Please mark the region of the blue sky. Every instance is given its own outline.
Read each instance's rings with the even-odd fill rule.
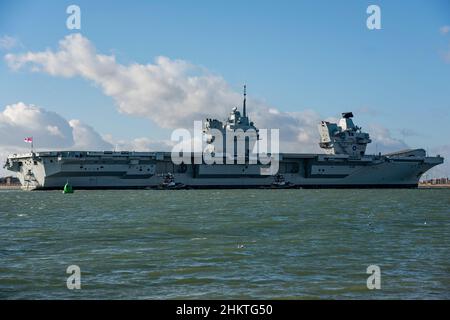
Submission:
[[[298,112],[309,108],[324,117],[337,117],[341,112],[353,110],[357,117],[356,122],[366,127],[373,124],[388,128],[393,138],[403,140],[411,147],[436,148],[450,144],[448,131],[450,103],[450,63],[443,58],[450,50],[450,33],[439,32],[442,27],[450,25],[450,1],[213,1],[0,1],[0,37],[7,35],[18,39],[20,45],[0,52],[3,56],[8,53],[42,52],[48,49],[57,50],[59,41],[73,32],[66,28],[66,6],[75,4],[81,7],[82,17],[81,34],[93,44],[99,53],[115,55],[117,62],[124,65],[153,63],[156,56],[185,60],[220,76],[238,93],[243,83],[247,83],[250,96],[284,112]],[[113,98],[103,93],[99,86],[81,77],[64,78],[52,76],[44,72],[33,73],[26,69],[13,71],[3,59],[0,63],[0,112],[6,106],[22,101],[56,112],[66,119],[78,119],[88,124],[101,134],[111,134],[118,139],[133,139],[139,137],[150,137],[156,139],[168,139],[169,128],[160,128],[153,120],[137,115],[126,115],[118,112]],[[367,30],[366,25],[366,8],[371,4],[380,5],[382,15],[382,30]]]

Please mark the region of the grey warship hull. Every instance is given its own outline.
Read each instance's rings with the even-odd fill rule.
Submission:
[[[275,184],[274,175],[261,175],[262,164],[206,164],[202,161],[198,164],[173,164],[170,152],[138,152],[58,151],[10,155],[4,168],[16,172],[25,190],[42,190],[61,189],[67,181],[76,189],[145,189],[160,188],[163,183],[165,174],[170,172],[175,182],[188,188],[284,188],[287,183],[290,187],[303,188],[414,188],[418,186],[419,179],[426,171],[443,162],[443,157],[427,157],[424,150],[418,149],[383,155],[366,155],[357,159],[344,155],[316,154],[301,154],[287,153],[279,155],[279,169],[277,175],[281,175],[286,184]]]

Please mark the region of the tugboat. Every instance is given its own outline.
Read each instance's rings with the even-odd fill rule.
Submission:
[[[173,190],[186,189],[186,185],[181,183],[176,183],[173,174],[169,172],[165,175],[164,176],[163,181],[160,185],[158,189],[168,189]]]
[[[274,177],[274,181],[271,185],[271,188],[277,189],[281,189],[294,188],[296,187],[295,184],[294,184],[290,182],[286,182],[285,178],[284,176],[280,174],[276,174]]]

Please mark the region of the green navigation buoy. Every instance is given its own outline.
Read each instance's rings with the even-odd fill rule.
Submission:
[[[72,193],[74,192],[72,187],[67,181],[65,185],[64,184],[63,194],[67,194]]]

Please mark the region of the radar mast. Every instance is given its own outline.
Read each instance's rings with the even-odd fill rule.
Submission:
[[[246,85],[244,85],[244,93],[243,108],[243,117],[247,117],[246,110]]]

